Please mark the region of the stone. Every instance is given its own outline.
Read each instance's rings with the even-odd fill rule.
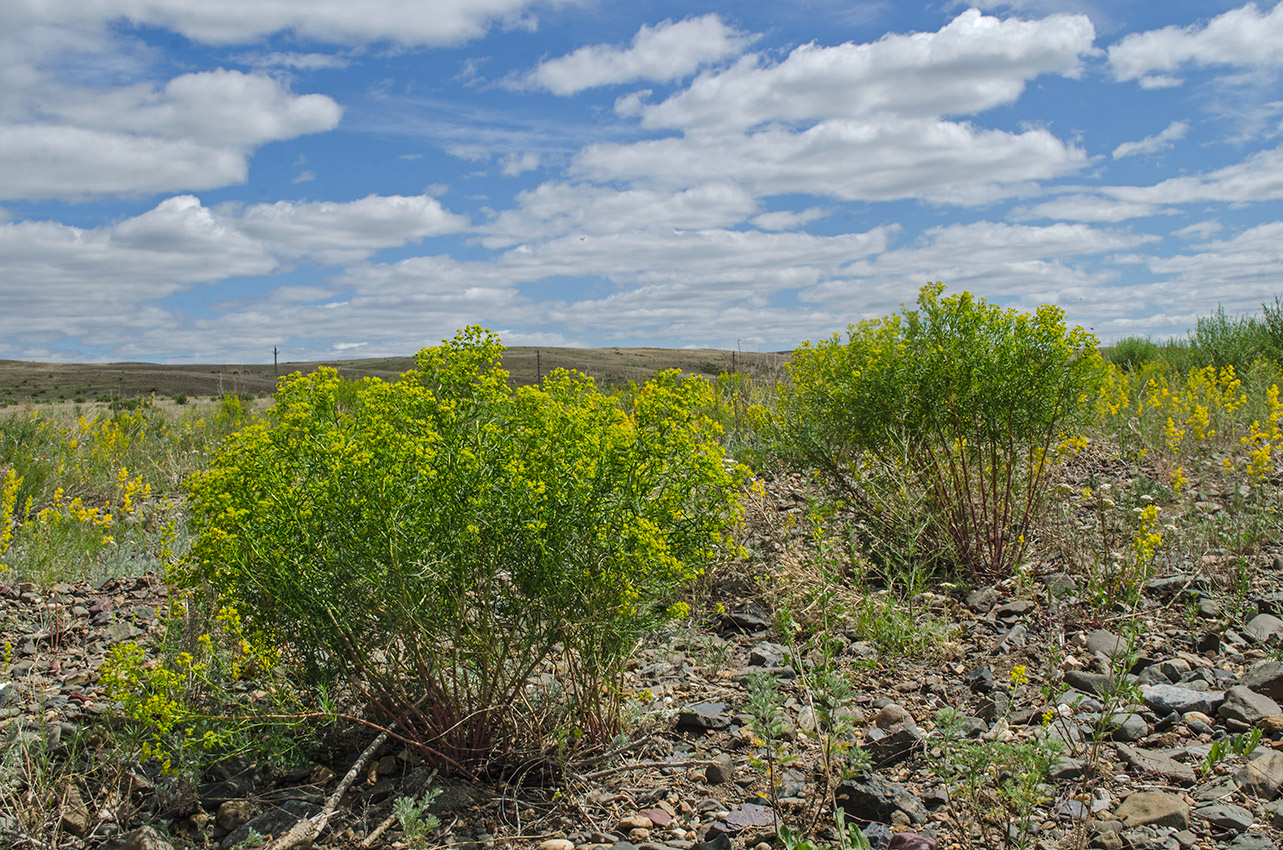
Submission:
[[[875,821],[884,823],[890,822],[895,811],[903,812],[915,824],[926,823],[928,816],[927,811],[918,798],[909,792],[904,786],[874,774],[862,779],[846,781],[838,786],[835,793],[836,800],[848,817],[862,822]]]
[[[994,618],[1000,620],[1010,620],[1024,616],[1038,607],[1035,602],[1027,600],[1012,600],[1003,604],[994,610]]]
[[[1193,814],[1196,818],[1206,821],[1219,828],[1239,832],[1243,832],[1253,824],[1254,818],[1250,811],[1239,806],[1228,804],[1212,804],[1198,807],[1194,809]]]
[[[936,850],[939,846],[938,842],[932,838],[908,831],[894,833],[887,845],[887,850]]]
[[[1024,647],[1028,641],[1028,629],[1024,623],[1015,623],[1001,639],[996,648],[996,652],[1005,652]]]
[[[230,832],[249,820],[257,813],[255,805],[247,800],[228,800],[219,805],[216,815],[216,823],[222,828]]]
[[[1267,696],[1276,701],[1283,699],[1283,663],[1273,659],[1267,659],[1257,663],[1246,672],[1239,683],[1257,693]]]
[[[1270,836],[1254,832],[1244,832],[1238,836],[1226,846],[1227,850],[1278,850],[1278,847]]]
[[[1262,717],[1256,724],[1265,735],[1283,735],[1283,714]]]
[[[1208,715],[1214,714],[1224,698],[1223,692],[1201,691],[1178,685],[1168,685],[1159,684],[1142,687],[1142,696],[1147,706],[1159,716],[1165,716],[1174,712],[1183,715],[1191,711],[1198,711]]]
[[[65,789],[61,806],[59,812],[59,822],[61,830],[76,836],[82,836],[89,832],[93,822],[91,814],[81,795],[77,786],[73,783],[68,783]]]
[[[884,768],[908,759],[923,743],[923,734],[910,718],[886,730],[875,727],[866,733],[863,742],[863,747],[869,754],[874,764],[879,768]]]
[[[1085,670],[1069,669],[1064,672],[1064,680],[1070,687],[1087,694],[1099,694],[1106,690],[1110,682],[1110,678],[1107,674],[1090,672]]]
[[[1156,774],[1168,781],[1181,786],[1193,786],[1197,780],[1194,769],[1190,765],[1179,762],[1169,756],[1155,751],[1132,747],[1124,743],[1119,743],[1117,747],[1124,761],[1130,766],[1136,769]]]
[[[705,770],[705,780],[710,785],[719,785],[733,781],[735,774],[734,762],[730,754],[721,752]]]
[[[880,729],[887,730],[907,720],[912,720],[909,712],[901,706],[895,703],[890,703],[880,709],[874,717],[873,722]]]
[[[774,815],[770,807],[753,803],[744,803],[729,813],[712,827],[714,831],[727,835],[737,835],[747,828],[767,826],[774,824]]]
[[[1053,782],[1065,782],[1081,778],[1086,773],[1086,762],[1080,759],[1063,756],[1049,767],[1048,778]]]
[[[1283,709],[1272,699],[1256,692],[1242,685],[1236,685],[1226,691],[1224,700],[1217,712],[1217,717],[1222,723],[1233,720],[1251,726],[1256,725],[1262,718],[1283,713]]]
[[[651,829],[654,825],[650,818],[643,815],[638,814],[623,818],[617,823],[616,831],[626,833],[638,829]]]
[[[1127,650],[1127,641],[1105,629],[1097,629],[1085,635],[1085,645],[1090,652],[1102,654],[1108,658],[1113,658],[1125,654]]]
[[[698,843],[691,846],[688,850],[732,850],[732,844],[728,836],[723,833],[718,833],[704,841]]]
[[[790,652],[787,646],[767,641],[761,641],[752,648],[749,653],[749,665],[755,667],[765,667],[770,668],[783,666],[790,660]]]
[[[1123,801],[1115,812],[1116,817],[1126,822],[1129,828],[1148,825],[1172,827],[1178,829],[1187,829],[1190,824],[1190,811],[1188,805],[1177,795],[1156,791],[1142,791],[1131,794]]]
[[[1265,643],[1276,635],[1283,635],[1283,619],[1273,615],[1263,613],[1255,616],[1243,626],[1243,631],[1248,637],[1260,643]]]
[[[729,716],[725,714],[726,704],[719,702],[702,702],[684,708],[678,713],[677,725],[679,730],[693,732],[724,729],[730,726],[731,720]]]
[[[554,838],[543,841],[537,846],[537,850],[575,850],[575,844],[566,838]]]
[[[1138,714],[1127,712],[1119,712],[1110,716],[1108,723],[1114,727],[1111,736],[1114,741],[1135,742],[1141,740],[1147,735],[1149,730],[1148,723]]]
[[[1234,777],[1236,783],[1245,791],[1267,800],[1272,800],[1279,796],[1283,785],[1283,752],[1275,750],[1267,750],[1265,753],[1249,761]]]
[[[998,591],[993,587],[982,587],[969,592],[964,600],[964,605],[972,612],[978,615],[987,614],[994,606],[998,599]]]
[[[157,830],[150,826],[144,826],[123,836],[120,850],[174,850],[173,845],[160,834]]]

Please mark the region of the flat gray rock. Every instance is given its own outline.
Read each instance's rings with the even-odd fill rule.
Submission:
[[[1117,746],[1120,754],[1126,763],[1134,769],[1156,774],[1169,782],[1186,787],[1193,786],[1197,780],[1193,767],[1177,761],[1169,756],[1155,751],[1132,747],[1120,742]]]
[[[1206,821],[1219,828],[1231,830],[1235,832],[1243,832],[1253,824],[1254,818],[1250,811],[1239,806],[1227,804],[1216,804],[1208,806],[1200,806],[1193,811],[1194,817]]]
[[[1254,617],[1244,625],[1243,630],[1246,635],[1258,642],[1264,643],[1276,635],[1283,635],[1283,619],[1273,615],[1262,613]]]
[[[1183,715],[1190,711],[1198,711],[1209,716],[1214,715],[1224,697],[1223,691],[1201,691],[1177,685],[1156,684],[1142,687],[1142,696],[1147,706],[1161,717],[1174,712]]]
[[[1267,800],[1272,800],[1279,796],[1283,785],[1283,751],[1269,750],[1250,761],[1234,777],[1238,785],[1245,791]]]
[[[1269,697],[1277,701],[1283,698],[1283,663],[1273,659],[1268,659],[1259,662],[1247,671],[1241,679],[1240,684],[1258,693]]]
[[[1088,633],[1085,637],[1085,643],[1088,650],[1094,653],[1099,653],[1111,658],[1121,655],[1127,651],[1127,642],[1120,637],[1104,629],[1098,629]]]
[[[1232,720],[1251,726],[1257,725],[1263,718],[1283,713],[1283,709],[1271,698],[1242,685],[1236,685],[1225,691],[1225,698],[1216,715],[1222,723]]]

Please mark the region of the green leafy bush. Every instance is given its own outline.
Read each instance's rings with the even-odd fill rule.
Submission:
[[[737,513],[738,474],[724,462],[713,423],[694,412],[710,405],[708,382],[663,373],[643,387],[627,413],[576,372],[555,371],[540,387],[510,389],[499,363],[502,347],[494,334],[471,327],[443,345],[419,352],[416,368],[394,384],[371,379],[349,385],[329,369],[282,379],[270,417],[234,435],[191,489],[194,542],[187,582],[208,581],[282,652],[282,660],[323,679],[343,680],[437,763],[467,769],[508,746],[540,697],[535,672],[548,660],[565,666],[558,681],[579,710],[577,721],[590,735],[608,735],[617,723],[621,666],[641,635],[662,620],[666,601],[719,554]]]
[[[919,498],[932,523],[929,536],[950,553],[956,564],[978,577],[1009,574],[1022,558],[1031,524],[1040,508],[1057,440],[1090,414],[1104,367],[1092,335],[1080,328],[1066,329],[1061,309],[1044,305],[1032,314],[998,307],[965,293],[943,297],[943,283],[923,287],[915,310],[850,326],[845,344],[839,336],[797,348],[790,363],[791,383],[784,387],[780,398],[782,437],[800,459],[820,469],[875,515],[886,515],[888,505],[871,504],[862,484],[870,480],[882,482],[879,495],[887,502]],[[899,485],[885,486],[889,474]]]

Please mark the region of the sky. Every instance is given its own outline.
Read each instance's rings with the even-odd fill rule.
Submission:
[[[708,347],[749,351],[785,350],[899,309],[929,280],[1023,310],[1054,303],[1106,343],[1126,336],[1181,337],[1209,312],[1253,313],[1283,290],[1283,5],[1181,0],[1014,0],[999,2],[476,0],[3,0],[0,4],[0,358],[43,361],[270,362],[277,347],[282,361],[408,355],[475,323],[497,330],[507,345]]]

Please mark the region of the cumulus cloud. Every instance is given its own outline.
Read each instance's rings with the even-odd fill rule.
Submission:
[[[642,180],[661,187],[673,188],[709,180],[734,180],[758,196],[802,193],[839,199],[876,201],[919,198],[935,203],[980,204],[1024,191],[1028,182],[1070,173],[1086,164],[1086,154],[1041,129],[1012,133],[941,120],[889,120],[878,122],[826,121],[798,133],[777,126],[749,134],[693,136],[619,144],[595,144],[584,149],[573,162],[574,171],[597,180]]]
[[[1172,178],[1151,186],[1139,187],[1107,187],[1100,190],[1104,194],[1121,200],[1155,204],[1175,204],[1211,201],[1238,203],[1269,201],[1283,198],[1283,146],[1254,153],[1242,161],[1204,174]]]
[[[156,305],[158,300],[194,286],[216,283],[231,278],[277,274],[302,261],[319,264],[360,261],[380,250],[465,228],[467,219],[449,213],[430,197],[371,196],[347,203],[264,203],[243,209],[206,207],[193,195],[170,197],[142,214],[99,228],[78,228],[53,222],[31,221],[0,223],[0,265],[9,271],[0,282],[0,303],[23,303],[23,311],[0,311],[0,336],[18,342],[49,333],[82,339],[119,337],[121,327],[140,328],[186,325],[182,318]],[[217,338],[211,337],[203,345],[215,347]]]
[[[537,154],[530,152],[519,154],[511,154],[503,158],[502,172],[505,176],[514,177],[526,172],[532,171],[540,167],[540,158]]]
[[[643,109],[643,124],[650,127],[745,129],[772,121],[794,122],[857,118],[880,113],[914,118],[972,114],[1017,100],[1029,80],[1043,74],[1077,75],[1082,57],[1091,51],[1094,32],[1090,19],[1081,15],[1054,15],[1037,21],[1000,20],[969,9],[937,32],[888,35],[876,42],[825,47],[809,43],[797,48],[782,62],[768,65],[761,56],[746,56],[726,71],[702,73],[689,87],[662,102]]]
[[[497,248],[562,236],[597,236],[635,230],[709,229],[732,227],[757,211],[757,202],[743,187],[729,183],[710,183],[672,192],[638,189],[618,190],[603,186],[549,182],[517,195],[517,207],[502,212],[490,223],[478,228],[486,234],[482,242],[488,247]]]
[[[1185,137],[1189,128],[1188,122],[1182,121],[1174,121],[1160,133],[1152,135],[1138,141],[1122,143],[1115,148],[1112,154],[1114,159],[1137,155],[1148,155],[1169,149],[1174,146],[1175,142]]]
[[[268,76],[221,70],[180,75],[160,87],[144,83],[112,88],[70,87],[47,82],[10,99],[0,119],[0,198],[81,198],[97,194],[132,194],[183,189],[206,189],[244,182],[248,172],[248,155],[261,144],[331,129],[338,123],[342,108],[326,95],[294,95],[283,83]]]
[[[1254,68],[1271,68],[1283,65],[1283,3],[1263,14],[1253,2],[1213,18],[1205,24],[1183,27],[1171,26],[1156,30],[1130,34],[1108,49],[1108,57],[1115,76],[1118,80],[1147,79],[1167,82],[1175,79],[1166,74],[1188,64],[1203,66],[1220,65]]]
[[[1117,199],[1084,193],[1064,195],[1028,208],[1024,207],[1013,210],[1010,217],[1016,220],[1040,219],[1044,218],[1070,221],[1093,222],[1118,222],[1157,214],[1161,210],[1155,204],[1121,201]]]
[[[87,0],[75,3],[31,3],[28,14],[43,22],[60,24],[85,19],[105,21],[127,20],[135,24],[165,27],[198,41],[214,44],[241,44],[256,41],[273,33],[289,31],[303,38],[347,44],[386,40],[397,44],[434,46],[457,44],[479,37],[494,25],[530,25],[529,10],[540,5],[556,6],[562,2],[535,3],[530,0],[435,0],[429,5],[407,3],[403,0],[365,0],[358,4],[343,0],[316,0],[303,4],[286,0],[229,0],[195,3],[185,0]]]
[[[667,82],[686,77],[702,66],[740,53],[756,38],[727,25],[715,13],[678,21],[666,20],[652,27],[643,24],[629,46],[593,45],[582,47],[564,56],[545,60],[519,82],[524,87],[545,89],[557,95],[572,95],[590,88],[644,80]]]

